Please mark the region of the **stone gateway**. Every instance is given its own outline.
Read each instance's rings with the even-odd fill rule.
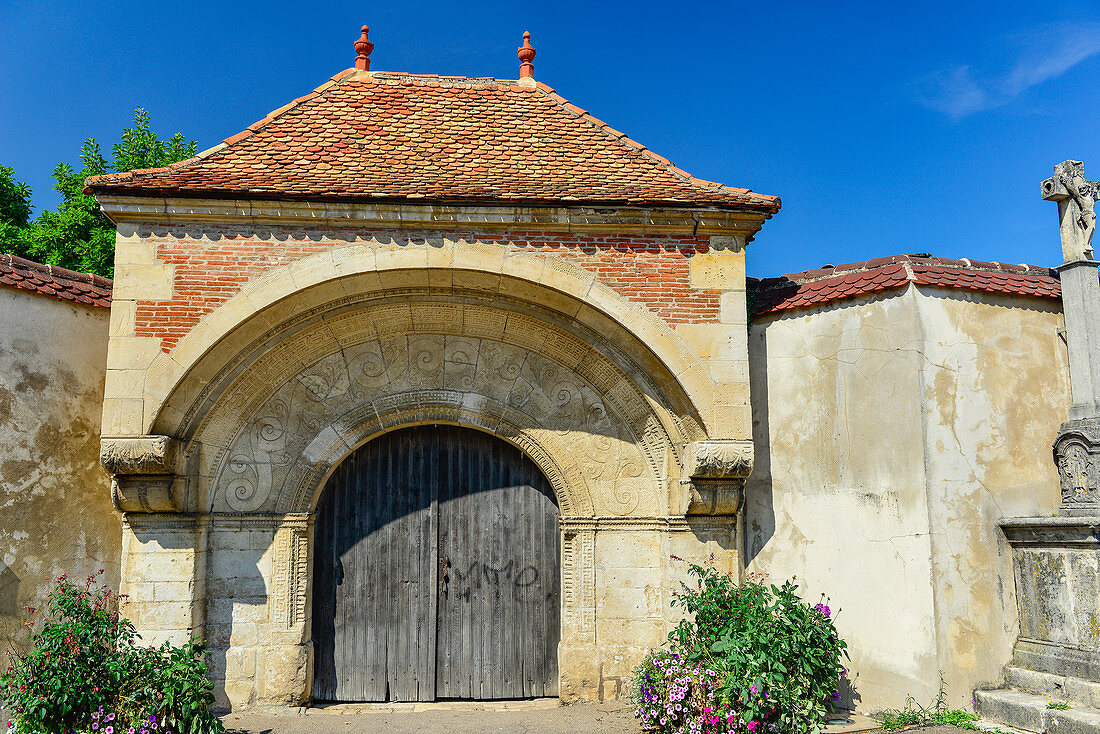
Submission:
[[[670,597],[694,559],[739,572],[741,490],[753,464],[749,403],[744,248],[780,204],[778,199],[695,179],[534,81],[531,48],[519,81],[368,72],[370,44],[361,38],[357,65],[207,152],[171,167],[92,177],[87,189],[117,223],[116,275],[103,414],[102,454],[124,522],[121,589],[133,599],[128,613],[148,640],[204,638],[220,705],[299,704],[312,700],[418,700],[559,695],[564,699],[615,698],[634,664],[670,630]]]

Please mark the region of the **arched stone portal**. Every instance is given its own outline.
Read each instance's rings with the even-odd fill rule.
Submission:
[[[739,485],[724,478],[746,475],[752,459],[748,442],[706,442],[713,382],[685,344],[650,315],[588,281],[616,318],[589,302],[521,276],[445,267],[362,272],[317,278],[316,271],[297,263],[264,278],[213,313],[175,351],[156,357],[145,376],[147,431],[166,438],[105,439],[104,461],[115,476],[116,503],[128,511],[126,563],[135,568],[176,548],[179,562],[170,597],[145,596],[133,609],[139,625],[151,640],[197,633],[205,636],[219,700],[230,706],[307,702],[313,689],[312,596],[315,512],[321,490],[342,461],[371,439],[401,427],[429,424],[465,425],[496,436],[529,456],[552,486],[561,514],[561,643],[558,648],[559,692],[565,699],[611,697],[635,660],[667,634],[669,596],[676,576],[667,559],[675,554],[697,557],[707,548],[736,560],[735,529]],[[256,293],[285,278],[302,286],[257,309]],[[638,338],[651,328],[652,345]],[[691,511],[718,517],[689,519]]]

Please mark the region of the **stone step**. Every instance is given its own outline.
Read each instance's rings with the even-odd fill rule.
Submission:
[[[1042,734],[1100,734],[1100,710],[1071,702],[1068,710],[1048,709],[1047,704],[1054,699],[1052,697],[1010,688],[975,692],[976,708],[981,718],[1004,724],[1015,729]]]
[[[1077,702],[1088,708],[1100,709],[1100,683],[1072,677],[1062,676],[1010,666],[1005,669],[1008,687],[1047,697],[1051,700]]]

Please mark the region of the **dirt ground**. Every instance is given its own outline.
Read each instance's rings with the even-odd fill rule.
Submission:
[[[498,734],[642,734],[628,706],[618,703],[561,706],[546,702],[524,702],[510,707],[495,707],[491,710],[475,704],[456,704],[453,708],[439,703],[426,707],[411,705],[388,707],[346,705],[267,714],[253,713],[231,714],[222,718],[230,734],[390,734]],[[829,727],[838,734],[871,731],[866,724],[857,724],[844,727]],[[920,734],[955,734],[964,731],[953,727],[935,727],[920,730]]]

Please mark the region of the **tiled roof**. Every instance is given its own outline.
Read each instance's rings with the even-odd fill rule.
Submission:
[[[516,81],[371,72],[349,69],[207,152],[168,167],[89,177],[85,191],[90,193],[316,200],[441,202],[483,204],[587,204],[708,207],[751,209],[770,215],[779,210],[780,199],[697,179],[575,106],[544,85],[525,86]]]
[[[751,279],[749,286],[757,295],[752,313],[758,315],[817,305],[852,297],[903,287],[909,284],[1043,298],[1060,299],[1060,282],[1057,272],[1047,267],[1007,264],[969,260],[955,260],[923,255],[899,255],[793,273],[779,277],[759,280]]]
[[[111,305],[113,281],[101,276],[77,272],[56,266],[38,263],[9,254],[0,254],[0,285],[56,298],[60,300],[107,308]]]

